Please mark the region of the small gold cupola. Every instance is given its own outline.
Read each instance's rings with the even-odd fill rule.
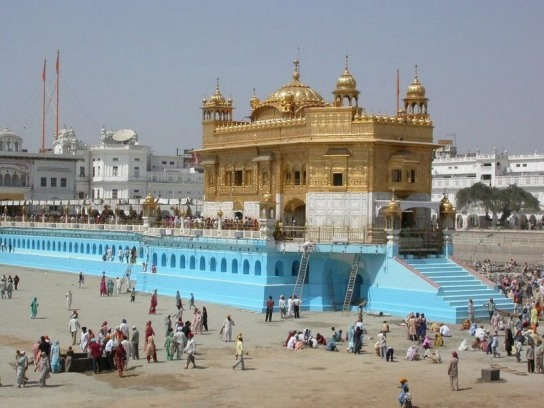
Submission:
[[[425,88],[419,79],[418,71],[418,67],[419,66],[415,65],[415,74],[411,84],[408,86],[405,98],[404,99],[404,109],[407,114],[417,116],[428,118],[428,98],[426,98],[426,92]]]
[[[347,100],[348,105],[358,107],[358,100],[359,92],[356,87],[357,84],[355,79],[349,71],[348,60],[348,56],[346,56],[345,69],[343,73],[337,80],[336,84],[336,88],[333,92],[334,97],[336,106],[343,106],[345,100]]]
[[[220,90],[219,83],[219,77],[216,80],[216,88],[214,94],[209,97],[203,99],[201,108],[203,113],[202,120],[205,121],[221,121],[228,122],[232,121],[233,104],[231,98],[225,99]]]

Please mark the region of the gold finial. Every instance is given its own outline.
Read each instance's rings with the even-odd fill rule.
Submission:
[[[256,97],[256,88],[255,87],[251,90],[253,90],[253,97]]]
[[[415,64],[415,79],[418,80],[418,64]]]
[[[348,71],[349,65],[349,57],[346,53],[345,58],[345,70]]]
[[[219,91],[219,85],[220,79],[218,76],[216,79],[216,91]]]
[[[294,66],[293,78],[294,80],[298,80],[300,76],[299,67],[300,61],[297,59],[296,58],[293,62]]]

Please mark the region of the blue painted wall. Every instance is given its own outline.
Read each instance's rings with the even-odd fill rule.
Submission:
[[[265,241],[172,238],[154,239],[133,234],[119,234],[103,232],[44,230],[0,228],[0,239],[7,247],[11,243],[15,253],[0,252],[0,263],[69,272],[96,275],[106,272],[107,276],[122,276],[129,265],[120,262],[117,256],[113,262],[101,260],[107,246],[115,248],[116,256],[120,249],[136,247],[138,258],[132,269],[132,279],[137,279],[137,290],[148,292],[157,289],[160,294],[173,295],[179,289],[184,297],[193,292],[198,300],[231,305],[261,312],[269,295],[276,301],[282,293],[287,298],[292,292],[300,260],[300,253],[279,251],[276,246]],[[430,318],[445,321],[455,321],[455,313],[437,294],[437,289],[393,259],[386,257],[384,248],[373,248],[362,255],[353,300],[353,305],[366,298],[368,310],[403,316],[412,311],[425,312]],[[303,293],[303,309],[318,310],[341,310],[354,255],[335,246],[328,252],[320,247],[311,255],[307,279]],[[146,261],[157,266],[157,273],[143,272],[141,264]]]

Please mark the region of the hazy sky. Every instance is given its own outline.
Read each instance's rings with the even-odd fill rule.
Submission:
[[[62,53],[61,122],[73,127],[80,138],[88,143],[96,143],[100,127],[136,129],[142,143],[149,144],[159,153],[175,153],[175,147],[199,147],[201,137],[200,100],[214,91],[215,77],[220,77],[223,94],[234,99],[238,120],[248,115],[251,91],[254,86],[261,99],[290,80],[293,60],[300,46],[301,79],[330,101],[337,77],[342,73],[345,53],[350,54],[351,68],[361,92],[360,102],[368,112],[393,113],[395,108],[395,69],[400,68],[402,94],[412,77],[414,64],[420,64],[420,77],[426,88],[435,129],[435,140],[455,134],[459,150],[490,150],[493,146],[515,152],[544,151],[542,129],[544,81],[543,26],[544,6],[543,1],[271,1],[64,1],[44,1],[0,0],[0,127],[7,126],[23,137],[27,148],[35,151],[40,145],[42,94],[41,74],[44,55],[48,60],[48,146],[54,131],[54,78],[56,49]]]

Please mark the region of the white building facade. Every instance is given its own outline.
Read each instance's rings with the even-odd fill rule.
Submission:
[[[200,199],[202,195],[202,174],[193,168],[184,167],[188,164],[186,154],[172,156],[154,155],[149,147],[139,144],[137,133],[129,129],[123,129],[115,131],[101,129],[99,144],[92,146],[87,146],[77,139],[73,130],[69,129],[60,131],[59,137],[54,143],[53,152],[63,155],[70,154],[81,157],[78,163],[76,179],[77,190],[76,199],[142,199],[149,193],[157,197],[166,198],[183,198]]]
[[[30,153],[23,149],[23,139],[7,129],[0,129],[0,199],[17,200],[62,200],[74,198],[76,189],[76,164],[80,158],[73,155],[56,155],[49,153]]]
[[[493,152],[489,154],[469,153],[462,155],[457,154],[455,148],[450,141],[441,141],[442,147],[437,150],[432,166],[432,200],[439,200],[445,193],[451,202],[456,205],[456,194],[459,190],[480,182],[493,187],[504,188],[510,185],[515,185],[526,190],[532,194],[544,205],[544,154],[539,153],[515,155],[508,154],[508,152]],[[511,226],[528,227],[542,225],[544,219],[542,211],[537,213],[519,214],[513,214],[511,218]],[[477,226],[479,219],[483,214],[481,210],[475,209],[464,213],[458,213],[458,227]]]

